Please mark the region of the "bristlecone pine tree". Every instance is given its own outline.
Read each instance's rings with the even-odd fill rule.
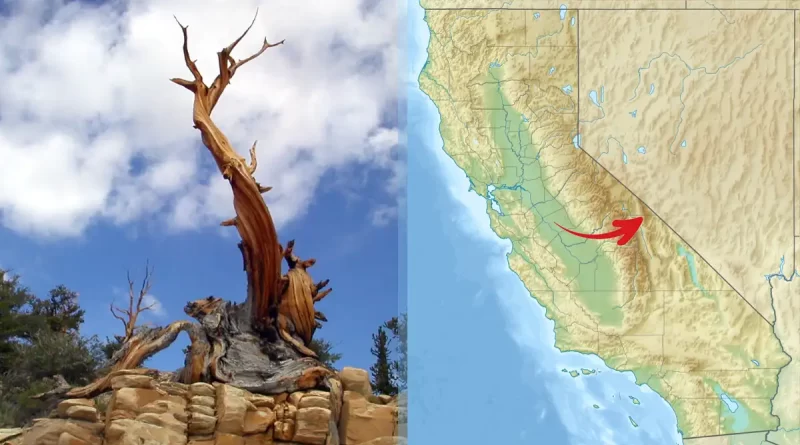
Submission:
[[[257,182],[253,175],[257,168],[256,143],[249,149],[249,163],[235,151],[228,139],[212,120],[211,113],[237,70],[269,49],[285,42],[271,44],[265,39],[259,51],[243,59],[235,60],[231,53],[255,23],[255,17],[243,34],[217,53],[219,73],[210,85],[206,84],[188,49],[188,27],[179,24],[183,37],[183,59],[192,76],[191,80],[176,78],[170,80],[194,94],[193,123],[223,176],[231,185],[236,216],[220,224],[235,227],[241,238],[239,245],[247,278],[247,298],[243,304],[233,304],[212,296],[191,302],[185,306],[185,312],[200,322],[179,321],[162,328],[142,327],[134,331],[136,316],[142,311],[141,302],[148,289],[144,286],[135,304],[131,287],[131,306],[114,312],[123,321],[126,330],[122,346],[112,357],[108,374],[87,386],[78,388],[61,388],[39,396],[92,397],[109,389],[111,377],[124,374],[152,374],[151,370],[138,368],[144,360],[170,345],[181,331],[187,331],[191,341],[184,368],[176,377],[183,383],[219,381],[259,393],[280,393],[325,386],[332,371],[324,366],[309,347],[320,321],[327,321],[322,313],[315,310],[314,304],[324,298],[332,289],[323,290],[329,281],[314,283],[307,270],[315,263],[315,259],[301,260],[294,253],[294,241],[289,241],[285,249],[280,245],[274,224],[262,194],[270,190]],[[281,269],[282,258],[288,265],[288,272],[282,276]]]

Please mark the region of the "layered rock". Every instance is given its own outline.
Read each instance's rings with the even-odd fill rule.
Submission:
[[[60,402],[55,412],[57,418],[39,419],[23,436],[22,445],[319,445],[384,445],[405,443],[405,439],[397,437],[399,409],[394,398],[373,395],[367,371],[346,367],[337,378],[329,381],[330,391],[312,390],[268,396],[256,394],[222,383],[197,383],[190,385],[157,381],[146,375],[125,375],[114,378],[111,383],[112,392],[104,412],[99,412],[93,399],[69,399]]]

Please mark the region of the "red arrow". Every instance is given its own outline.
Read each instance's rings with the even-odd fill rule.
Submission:
[[[612,226],[616,227],[619,229],[603,234],[584,234],[570,230],[556,223],[560,228],[576,236],[591,239],[607,239],[621,236],[617,243],[619,245],[624,245],[633,238],[643,221],[643,217],[635,217],[633,218],[616,220],[612,221]]]

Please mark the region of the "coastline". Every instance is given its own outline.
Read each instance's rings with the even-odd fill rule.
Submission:
[[[517,345],[529,369],[522,370],[542,383],[558,402],[556,406],[561,420],[570,432],[574,443],[683,443],[673,408],[646,384],[636,385],[632,371],[620,372],[607,367],[600,356],[569,351],[561,351],[555,348],[555,326],[553,321],[546,319],[544,309],[524,287],[519,277],[510,269],[507,256],[511,249],[511,242],[500,238],[490,227],[485,201],[471,189],[469,178],[444,151],[442,138],[439,133],[440,117],[435,104],[420,90],[416,77],[404,81],[410,98],[415,94],[422,95],[427,102],[429,117],[409,119],[409,128],[424,125],[428,133],[426,146],[434,153],[447,184],[448,192],[462,207],[463,214],[456,218],[461,228],[483,241],[493,243],[498,254],[491,258],[490,274],[495,284],[503,289],[500,305],[504,307],[506,320],[505,331]],[[407,48],[410,65],[410,74],[415,71],[419,76],[427,58],[428,31],[426,22],[417,19],[421,24],[413,23],[414,17],[424,15],[421,11],[413,12],[410,7],[408,16],[409,24],[409,42],[414,42],[417,48]],[[587,375],[574,376],[561,370],[578,370],[582,369],[597,371]],[[592,428],[586,428],[585,419],[577,420],[587,414],[592,417]]]

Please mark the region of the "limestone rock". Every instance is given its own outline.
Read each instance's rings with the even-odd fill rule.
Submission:
[[[339,374],[339,377],[343,385],[345,391],[351,391],[359,393],[365,397],[369,397],[372,393],[372,389],[368,373],[366,370],[349,367],[344,367]]]
[[[247,411],[247,406],[245,398],[245,394],[243,390],[227,385],[217,385],[216,392],[217,432],[242,435],[244,427],[245,415]]]
[[[296,391],[298,392],[291,393],[288,398],[289,403],[297,407],[298,406],[300,401],[306,393],[302,391]]]
[[[215,441],[214,437],[212,436],[206,438],[198,439],[193,438],[188,441],[187,445],[214,445]]]
[[[322,397],[315,395],[306,394],[299,402],[297,406],[302,409],[302,408],[317,407],[326,409],[330,410],[331,406],[330,401],[328,397]]]
[[[329,397],[331,403],[331,407],[330,407],[333,419],[338,425],[340,419],[341,409],[343,401],[343,386],[340,380],[333,378],[328,379],[328,384],[330,388]]]
[[[235,434],[221,433],[217,433],[215,443],[215,445],[244,445],[245,441],[244,437]]]
[[[216,382],[212,385],[215,389],[216,396],[217,398],[224,397],[233,397],[246,398],[248,393],[245,390],[229,385]]]
[[[210,384],[201,382],[190,384],[189,389],[191,396],[201,396],[216,397],[216,391],[214,387]]]
[[[123,388],[145,388],[147,389],[154,388],[155,383],[152,377],[144,375],[120,375],[111,379],[111,387],[115,390]]]
[[[255,407],[259,408],[263,408],[265,407],[271,410],[275,408],[276,402],[274,397],[267,396],[261,395],[252,395],[249,400]]]
[[[317,445],[324,445],[329,431],[329,421],[332,413],[327,409],[319,407],[300,408],[296,414],[296,430],[292,441],[304,444]]]
[[[307,396],[315,396],[319,397],[328,398],[330,394],[328,391],[318,390],[309,390],[305,392],[306,397]]]
[[[66,410],[66,417],[77,420],[82,420],[90,422],[94,422],[98,421],[98,415],[97,411],[93,406],[79,405],[75,405],[70,407]]]
[[[157,400],[144,406],[140,410],[141,413],[151,413],[160,414],[165,413],[176,414],[185,413],[186,406],[185,402],[177,402],[173,400]]]
[[[393,406],[372,404],[360,394],[349,391],[344,391],[344,402],[339,426],[340,442],[344,445],[360,444],[377,438],[395,435],[397,419],[397,408]]]
[[[24,429],[20,428],[0,428],[0,444],[3,444],[21,436],[24,432]]]
[[[168,428],[128,419],[111,421],[106,429],[105,439],[106,437],[105,445],[185,445],[187,441],[186,435],[178,433]]]
[[[213,407],[211,407],[200,405],[189,405],[188,409],[191,413],[202,414],[209,416],[215,416],[215,411]]]
[[[273,445],[274,443],[271,430],[266,433],[262,433],[253,435],[245,436],[244,438],[245,440],[244,445]]]
[[[136,417],[137,421],[170,429],[171,430],[177,433],[185,435],[187,431],[187,425],[184,423],[178,420],[170,413],[163,413],[159,414],[153,413],[143,413]]]
[[[184,398],[170,395],[164,396],[154,389],[134,388],[122,388],[115,391],[109,404],[109,409],[113,411],[123,410],[132,412],[137,415],[143,412],[142,408],[156,401],[171,401],[178,405],[185,406],[186,402]]]
[[[389,404],[395,399],[394,397],[389,395],[381,394],[382,395],[378,395],[378,397],[381,403],[384,404]]]
[[[63,432],[58,438],[57,445],[89,445],[91,444],[96,445],[100,445],[102,441],[98,436],[95,441],[91,442],[81,439],[67,432]]]
[[[294,420],[296,415],[297,407],[285,402],[278,405],[275,410],[277,420]]]
[[[217,419],[215,417],[198,413],[192,413],[189,419],[188,428],[189,433],[195,435],[202,435],[211,434],[215,431]]]
[[[274,424],[276,417],[274,413],[270,410],[266,410],[264,411],[248,411],[245,416],[244,425],[244,429],[243,427],[244,434],[264,433],[268,428]]]
[[[213,408],[216,406],[216,400],[214,397],[206,396],[193,396],[190,400],[190,404],[195,405],[205,406]]]
[[[136,418],[136,414],[130,411],[122,410],[111,410],[107,413],[105,421],[109,422],[119,420],[127,419],[132,420]]]
[[[274,427],[274,439],[282,441],[290,441],[293,439],[295,431],[295,424],[294,420],[287,419],[285,420],[279,420],[275,422]]]
[[[181,383],[175,382],[160,382],[159,387],[167,393],[171,395],[178,396],[184,398],[188,396],[189,385]]]
[[[366,442],[359,445],[407,445],[407,440],[405,437],[393,436],[385,436],[383,437],[376,438]]]
[[[32,427],[23,435],[22,445],[58,445],[59,438],[63,433],[67,433],[76,438],[92,445],[99,445],[102,441],[101,435],[103,430],[103,424],[61,419],[35,419]]]
[[[67,399],[58,403],[57,408],[57,412],[58,416],[63,418],[67,417],[67,410],[74,406],[82,406],[93,407],[95,406],[93,400],[87,399]]]

